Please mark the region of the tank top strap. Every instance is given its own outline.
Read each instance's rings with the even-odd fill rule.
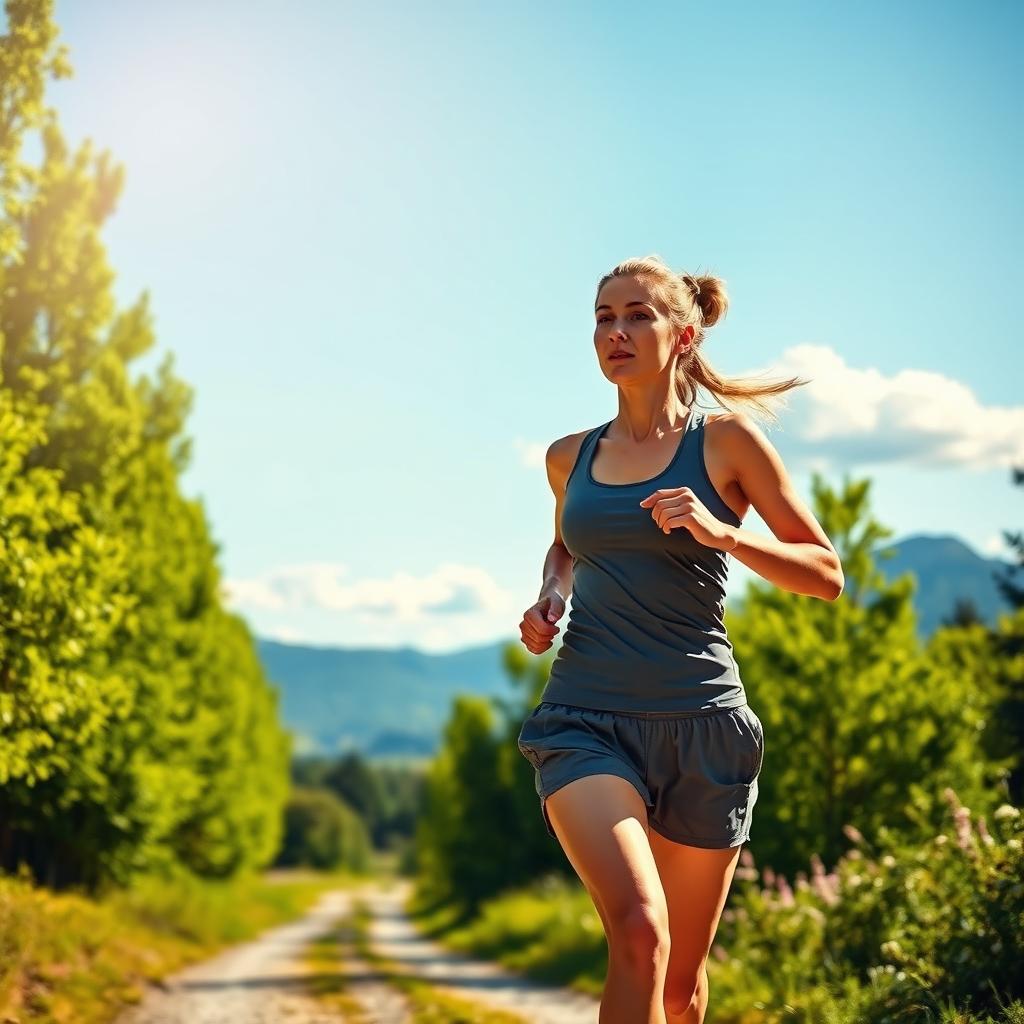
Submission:
[[[686,430],[687,435],[681,447],[679,465],[678,469],[685,479],[694,479],[695,471],[699,476],[702,463],[701,454],[705,421],[705,415],[704,411],[693,406],[689,415]]]
[[[582,442],[575,462],[566,483],[566,488],[578,474],[585,473],[585,468],[592,458],[592,453],[601,432],[609,425],[611,420],[594,428],[587,433]]]

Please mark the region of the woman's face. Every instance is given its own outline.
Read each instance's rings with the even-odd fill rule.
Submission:
[[[670,365],[681,335],[673,328],[663,304],[654,296],[646,283],[641,278],[624,276],[612,278],[602,288],[596,301],[594,343],[602,371],[611,382],[620,382],[625,378],[648,377],[661,373]],[[683,333],[687,339],[692,336],[693,328],[688,326]],[[620,353],[626,353],[625,358],[613,358]]]

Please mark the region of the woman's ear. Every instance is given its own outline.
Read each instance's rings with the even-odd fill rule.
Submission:
[[[695,331],[693,325],[688,325],[679,333],[677,341],[680,345],[679,354],[682,355],[689,351]]]

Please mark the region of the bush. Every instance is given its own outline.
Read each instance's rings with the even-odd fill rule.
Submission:
[[[1019,965],[1024,961],[1024,823],[1019,809],[1005,803],[994,812],[991,828],[981,815],[975,821],[950,788],[942,793],[950,809],[952,829],[918,845],[882,828],[872,845],[851,825],[844,830],[855,845],[829,873],[815,856],[810,875],[798,872],[793,887],[784,876],[755,870],[749,850],[744,850],[736,877],[753,884],[739,886],[723,916],[720,937],[713,947],[716,1010],[724,1020],[750,1006],[786,1014],[786,1020],[821,1021],[833,1011],[866,1024],[943,1020],[952,1006],[971,1014],[1000,1014],[996,1020],[1020,1020],[1024,987]]]
[[[276,864],[280,866],[296,866],[301,865],[324,869],[343,867],[359,872],[369,869],[370,845],[368,832],[361,818],[331,791],[321,787],[296,787],[291,794],[284,810],[284,836]]]

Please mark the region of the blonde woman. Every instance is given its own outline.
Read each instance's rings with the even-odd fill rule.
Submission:
[[[776,450],[744,410],[708,416],[694,404],[701,387],[727,408],[729,400],[772,413],[764,399],[808,382],[797,378],[776,382],[724,378],[714,371],[702,353],[708,331],[728,309],[723,280],[673,272],[658,256],[624,261],[598,282],[593,345],[603,374],[617,387],[618,414],[604,425],[559,439],[547,449],[547,473],[555,498],[555,539],[545,559],[540,597],[519,623],[524,645],[536,655],[550,648],[571,591],[572,609],[540,703],[522,724],[518,747],[533,766],[543,821],[588,890],[605,927],[610,961],[599,1014],[602,1024],[700,1024],[709,1001],[706,962],[743,843],[749,839],[765,745],[763,728],[747,697],[723,622],[727,570],[732,556],[781,588],[826,600],[836,600],[845,585],[841,562],[827,535],[796,493]],[[777,539],[748,532],[740,524],[752,504]]]

